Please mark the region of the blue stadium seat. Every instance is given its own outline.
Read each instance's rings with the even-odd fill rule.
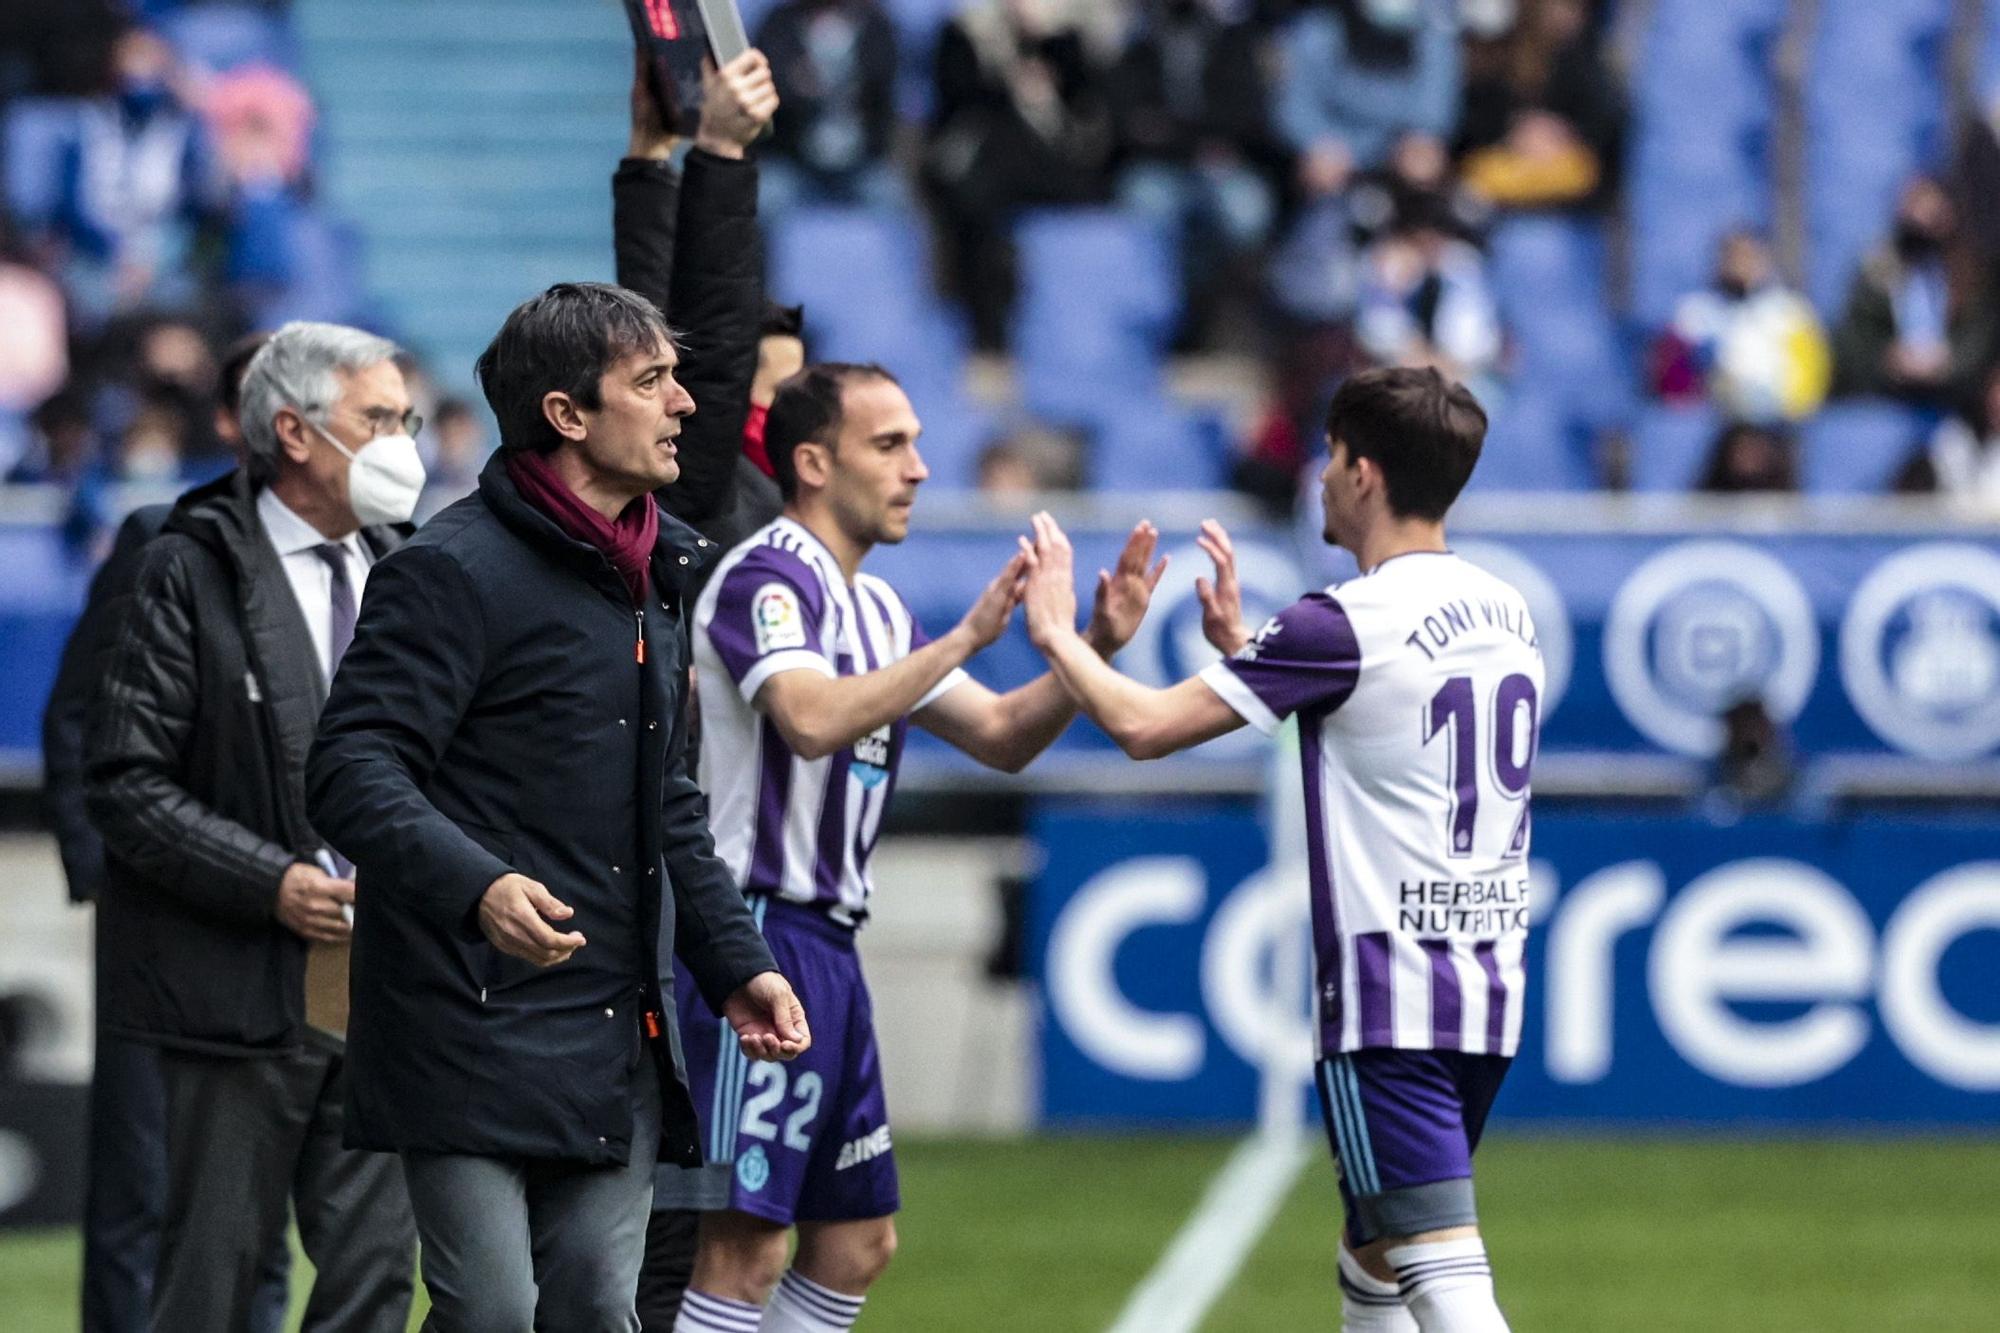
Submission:
[[[188,63],[214,73],[260,62],[285,69],[297,68],[296,47],[287,21],[265,8],[240,4],[202,4],[183,7],[161,17],[159,27]]]
[[[1679,405],[1649,403],[1639,409],[1632,435],[1631,489],[1640,493],[1687,493],[1695,488],[1724,423],[1720,413],[1707,404]]]
[[[1489,433],[1468,489],[1473,493],[1524,492],[1578,492],[1598,489],[1599,482],[1592,452],[1595,432],[1553,395],[1523,389],[1490,406]]]
[[[800,209],[772,229],[770,291],[774,300],[805,304],[808,332],[816,359],[879,361],[889,366],[916,393],[958,386],[970,345],[964,328],[934,297],[924,237],[914,219],[854,209]]]
[[[1188,411],[1161,396],[1141,396],[1119,402],[1096,421],[1087,479],[1091,488],[1102,491],[1208,490],[1225,485],[1227,449],[1221,423],[1212,417]]]
[[[0,163],[4,163],[4,204],[17,221],[32,227],[50,221],[60,206],[64,159],[75,144],[78,124],[78,103],[69,99],[21,99],[6,108],[0,139]]]
[[[938,386],[927,390],[911,389],[913,404],[924,426],[919,448],[930,474],[924,488],[933,492],[964,492],[978,489],[978,456],[1000,431],[999,423],[992,412],[969,399],[960,389]]]
[[[1013,341],[1023,395],[1032,412],[1072,420],[1107,394],[1156,392],[1166,347],[1181,304],[1171,245],[1156,229],[1140,219],[1108,209],[1030,213],[1017,227],[1021,287]]]
[[[1622,421],[1629,411],[1633,369],[1624,353],[1610,306],[1606,272],[1606,243],[1602,224],[1595,219],[1553,215],[1524,215],[1503,219],[1491,233],[1492,280],[1515,355],[1515,384],[1520,393],[1552,399],[1572,423],[1594,428]]]
[[[1887,400],[1863,399],[1828,404],[1802,430],[1802,489],[1811,494],[1865,494],[1886,492],[1895,476],[1925,440],[1934,421],[1930,415],[1907,405]]]

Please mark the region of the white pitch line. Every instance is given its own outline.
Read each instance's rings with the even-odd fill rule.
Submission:
[[[1234,1279],[1248,1255],[1269,1226],[1309,1156],[1307,1136],[1299,1133],[1256,1134],[1244,1140],[1209,1184],[1203,1198],[1146,1278],[1135,1289],[1109,1333],[1191,1333]]]

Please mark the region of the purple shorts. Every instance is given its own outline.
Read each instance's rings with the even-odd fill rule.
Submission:
[[[852,933],[815,910],[755,894],[749,900],[779,969],[799,995],[814,1037],[809,1051],[789,1063],[747,1061],[727,1023],[710,1010],[687,972],[676,962],[676,1000],[689,1089],[697,1111],[706,1166],[695,1169],[662,1168],[657,1177],[655,1208],[732,1209],[777,1222],[858,1220],[892,1215],[900,1202],[870,1000]]]
[[[1321,1059],[1317,1067],[1319,1097],[1336,1159],[1350,1246],[1477,1223],[1472,1184],[1472,1157],[1512,1058],[1458,1052],[1367,1048]]]

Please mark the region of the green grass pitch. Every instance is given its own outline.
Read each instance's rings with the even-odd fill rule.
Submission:
[[[2000,1142],[1969,1138],[1796,1141],[1497,1136],[1481,1153],[1481,1205],[1503,1305],[1522,1332],[1832,1333],[1905,1329],[1949,1333],[2000,1329]],[[962,1333],[1103,1330],[1177,1230],[1232,1146],[1225,1139],[1075,1137],[1006,1142],[913,1139],[898,1147],[905,1191],[901,1254],[863,1316],[862,1329]],[[1317,1157],[1204,1327],[1207,1333],[1257,1333],[1337,1327],[1331,1250],[1338,1211],[1330,1165]],[[9,1333],[74,1329],[78,1239],[68,1231],[0,1238],[0,1307]]]

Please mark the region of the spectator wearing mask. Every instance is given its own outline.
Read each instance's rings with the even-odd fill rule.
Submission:
[[[1484,401],[1491,401],[1504,343],[1499,313],[1480,250],[1454,232],[1451,219],[1432,198],[1413,201],[1388,235],[1371,247],[1363,259],[1356,331],[1360,344],[1379,366],[1433,367],[1471,389]]]
[[[158,33],[134,27],[116,38],[110,54],[107,92],[81,106],[74,139],[65,160],[56,216],[23,221],[53,245],[77,323],[92,330],[113,316],[144,306],[171,307],[188,305],[198,295],[189,261],[208,168],[206,139],[183,91],[185,75],[173,50]]]
[[[1109,60],[1092,25],[1098,9],[1087,0],[974,0],[941,33],[935,59],[935,107],[924,171],[949,245],[952,286],[971,314],[975,344],[985,352],[1005,347],[1016,283],[1010,223],[1023,208],[1099,202],[1108,195],[1113,128],[1104,90]]]
[[[1238,0],[1146,0],[1138,28],[1118,64],[1112,86],[1118,141],[1117,195],[1122,206],[1155,220],[1167,235],[1179,235],[1189,334],[1198,335],[1222,293],[1240,281],[1242,262],[1264,244],[1274,222],[1276,203],[1272,180],[1287,159],[1271,127],[1263,32],[1241,16]]]
[[[156,1329],[245,1328],[254,1321],[266,1257],[295,1215],[302,1247],[317,1270],[305,1326],[401,1333],[411,1296],[416,1230],[396,1162],[343,1147],[346,1078],[347,954],[355,882],[305,809],[305,763],[318,714],[368,598],[369,569],[400,541],[423,482],[410,403],[393,344],[356,329],[304,323],[284,326],[252,358],[242,395],[246,466],[183,496],[145,552],[116,641],[105,656],[85,741],[88,814],[104,840],[107,867],[99,923],[107,955],[100,1021],[114,1037],[155,1046],[164,1082],[167,1178],[151,1319]]]
[[[1832,368],[1825,333],[1808,300],[1782,284],[1766,240],[1757,232],[1741,228],[1726,235],[1718,246],[1715,274],[1708,288],[1687,294],[1677,303],[1672,321],[1653,349],[1653,378],[1656,394],[1670,402],[1710,401],[1731,419],[1761,423],[1801,420],[1815,412],[1826,395]]]
[[[1962,237],[1959,210],[1939,180],[1920,175],[1901,193],[1889,242],[1864,261],[1835,332],[1835,393],[1843,395],[1884,395],[1940,410],[1976,386],[1980,373],[1995,355],[2000,316],[1990,273]]]
[[[2000,364],[1987,370],[1977,392],[1938,428],[1930,443],[1929,456],[1936,483],[1936,490],[1969,507],[1989,512],[2000,511]]]
[[[1590,26],[1590,6],[1583,0],[1523,0],[1512,30],[1496,40],[1471,42],[1458,148],[1467,185],[1497,207],[1528,210],[1599,206],[1612,196],[1625,112],[1622,95]]]
[[[1707,493],[1790,492],[1798,490],[1798,465],[1796,445],[1789,433],[1779,427],[1738,422],[1725,427],[1717,439],[1697,489]]]
[[[800,204],[902,209],[909,197],[891,156],[897,120],[895,83],[898,57],[895,27],[877,0],[785,0],[772,9],[759,28],[756,45],[768,57],[777,92],[786,109],[760,155],[761,210],[775,220]]]
[[[1297,184],[1308,202],[1341,193],[1353,173],[1380,165],[1399,136],[1413,129],[1449,143],[1458,120],[1461,60],[1455,11],[1449,0],[1329,0],[1294,17],[1281,35],[1283,75],[1277,90],[1276,117],[1279,130],[1297,156]]]

